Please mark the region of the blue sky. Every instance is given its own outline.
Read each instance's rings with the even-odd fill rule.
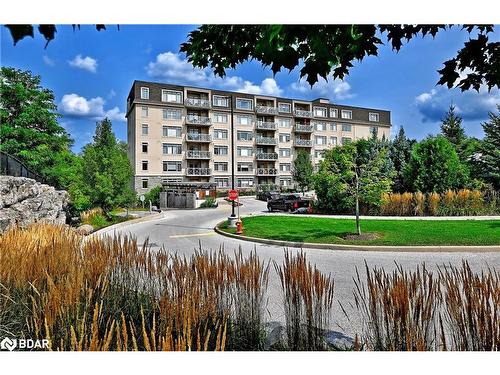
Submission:
[[[226,79],[215,78],[210,71],[195,69],[178,53],[180,44],[188,39],[186,34],[196,26],[180,25],[121,25],[120,30],[110,25],[106,31],[97,32],[93,26],[84,26],[75,31],[69,26],[59,26],[56,38],[44,49],[45,42],[39,34],[22,40],[14,47],[8,30],[1,27],[1,65],[30,70],[42,76],[42,84],[54,91],[59,112],[63,115],[60,122],[75,140],[74,150],[79,151],[82,146],[91,141],[96,121],[106,116],[112,119],[115,133],[121,140],[126,140],[126,124],[124,116],[127,95],[134,79],[168,82],[298,98],[328,97],[332,102],[391,110],[394,133],[403,125],[409,136],[418,139],[439,132],[440,119],[452,101],[464,119],[465,130],[469,135],[482,137],[481,122],[486,120],[488,111],[500,104],[500,94],[498,90],[463,93],[436,85],[442,62],[452,57],[468,38],[468,34],[456,28],[439,34],[436,38],[418,38],[405,45],[399,53],[392,52],[389,46],[381,46],[378,57],[370,57],[356,64],[344,81],[321,82],[311,89],[305,81],[299,81],[298,69],[290,73],[282,72],[273,77],[272,72],[255,62],[246,63],[229,72]],[[500,31],[489,38],[500,40]]]

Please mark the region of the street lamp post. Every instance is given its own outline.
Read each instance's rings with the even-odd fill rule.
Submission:
[[[234,134],[233,103],[232,96],[229,96],[230,114],[230,121],[231,143],[231,189],[235,191],[235,173],[234,142]],[[236,222],[237,218],[235,214],[235,200],[231,201],[232,206],[232,210],[231,214],[228,219],[228,227],[236,227]]]

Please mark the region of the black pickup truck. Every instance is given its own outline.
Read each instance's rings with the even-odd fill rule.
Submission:
[[[277,197],[267,200],[267,207],[270,212],[281,210],[282,211],[294,212],[302,208],[309,208],[311,204],[310,199],[302,197],[297,194],[288,194],[284,195],[281,195]]]

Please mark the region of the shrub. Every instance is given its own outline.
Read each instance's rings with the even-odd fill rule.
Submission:
[[[424,194],[420,192],[416,192],[414,195],[414,214],[417,216],[423,216],[425,213],[425,196]]]
[[[438,215],[439,203],[441,199],[440,195],[437,193],[433,192],[428,194],[428,209],[429,215],[434,216]]]
[[[97,207],[81,212],[80,215],[81,222],[85,224],[90,224],[92,219],[96,216],[102,216],[103,212],[102,208],[98,207]]]
[[[316,266],[312,267],[307,261],[304,253],[300,252],[295,256],[291,256],[286,250],[283,265],[279,266],[275,261],[274,265],[281,282],[286,324],[286,349],[291,350],[323,350],[327,348],[324,335],[329,325],[329,320],[333,303],[334,281],[330,276],[326,276],[319,271]]]
[[[413,194],[408,192],[406,192],[401,195],[400,211],[400,215],[403,216],[407,216],[411,215],[415,212],[414,211],[412,207],[413,203]]]
[[[148,205],[149,208],[149,201],[151,201],[153,206],[159,207],[160,205],[160,192],[162,191],[162,187],[163,186],[159,185],[154,187],[148,192],[144,195],[145,197],[144,204]],[[142,205],[142,202],[139,203]]]
[[[200,205],[200,208],[212,208],[217,207],[217,203],[215,198],[211,197],[207,197],[204,202],[203,201]]]

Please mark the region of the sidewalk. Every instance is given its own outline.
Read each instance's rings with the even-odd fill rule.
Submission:
[[[360,219],[365,220],[428,220],[432,221],[433,220],[441,221],[446,220],[500,220],[500,215],[494,215],[492,216],[360,216]],[[281,216],[308,217],[324,218],[345,219],[355,219],[355,215],[340,215],[306,214],[292,214],[284,213],[274,212],[269,215]],[[259,213],[256,215],[247,215],[250,216],[265,215],[267,214]]]

